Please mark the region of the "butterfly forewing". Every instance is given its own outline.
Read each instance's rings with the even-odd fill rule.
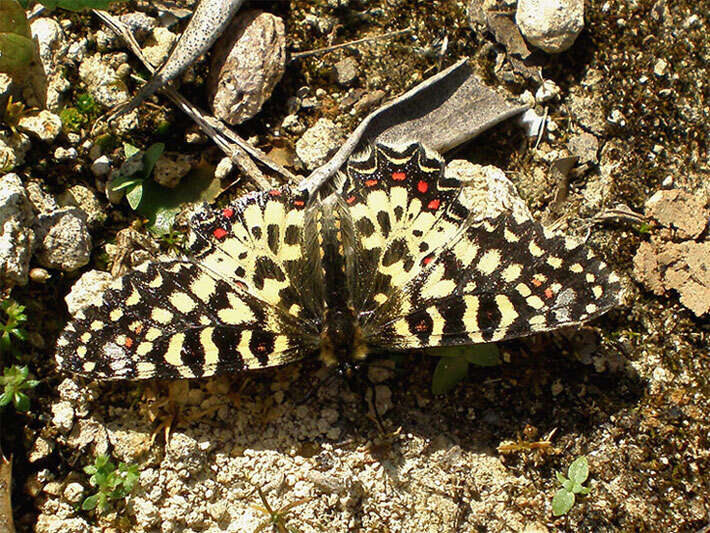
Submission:
[[[186,377],[202,377],[239,370],[279,365],[304,357],[317,349],[323,307],[317,249],[313,236],[308,235],[312,215],[306,208],[306,198],[284,189],[249,195],[223,210],[199,210],[192,219],[190,243],[193,259],[147,263],[116,281],[104,294],[101,302],[83,309],[65,329],[58,341],[57,360],[60,368],[100,379],[132,379]]]

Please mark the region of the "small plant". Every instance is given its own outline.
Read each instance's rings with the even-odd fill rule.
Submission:
[[[111,191],[125,190],[126,198],[132,209],[136,210],[141,202],[143,195],[144,183],[150,176],[157,161],[164,151],[165,145],[162,143],[155,143],[148,148],[142,155],[142,169],[130,174],[124,174],[120,175],[113,180],[111,184]],[[124,147],[124,152],[127,160],[139,156],[141,150],[125,142]]]
[[[22,102],[14,102],[12,95],[8,99],[2,118],[4,122],[10,129],[13,134],[17,135],[18,131],[17,129],[20,121],[23,117],[27,116],[36,111],[36,108],[29,108]]]
[[[112,502],[125,498],[133,489],[138,479],[138,466],[119,463],[118,470],[107,455],[101,454],[96,457],[93,465],[84,466],[84,472],[90,475],[90,482],[92,486],[97,487],[98,492],[86,498],[81,505],[83,510],[93,510],[98,508],[100,512],[106,512],[111,508]]]
[[[174,255],[179,255],[185,252],[185,244],[186,238],[185,234],[175,229],[171,228],[168,232],[164,233],[159,236],[159,241],[163,249],[167,252]]]
[[[25,313],[25,307],[10,298],[0,303],[0,310],[4,316],[4,323],[0,325],[0,353],[5,352],[15,352],[12,342],[14,338],[25,342],[27,333],[23,326],[27,322],[27,317]]]
[[[293,508],[310,500],[310,498],[305,498],[297,500],[278,509],[274,510],[268,502],[261,488],[257,485],[256,490],[257,490],[263,506],[251,506],[255,509],[268,516],[267,520],[262,522],[253,532],[257,533],[270,526],[279,533],[299,533],[300,530],[294,526],[290,526],[286,525],[287,519],[287,515]]]
[[[78,110],[88,117],[90,117],[97,114],[99,110],[98,105],[92,95],[88,93],[83,93],[78,95],[76,99],[76,106]]]
[[[85,115],[75,107],[65,107],[60,111],[59,116],[65,129],[70,132],[78,132],[87,121],[87,119]]]
[[[29,370],[27,366],[21,367],[15,365],[4,369],[3,374],[0,378],[0,385],[3,389],[0,399],[0,407],[7,405],[12,401],[14,406],[17,411],[26,412],[30,409],[30,402],[29,398],[23,391],[35,388],[40,381],[34,380],[28,380]]]
[[[552,501],[552,510],[554,516],[560,516],[565,514],[571,509],[575,502],[576,494],[586,495],[590,492],[590,488],[581,485],[587,480],[589,472],[588,462],[585,456],[580,456],[568,467],[568,478],[558,471],[556,474],[557,478],[562,487],[555,494]]]
[[[436,395],[445,394],[450,391],[462,380],[467,376],[469,364],[480,366],[496,366],[501,363],[499,350],[496,344],[490,343],[471,346],[464,346],[428,349],[426,353],[441,357],[434,372],[432,380],[432,392]]]

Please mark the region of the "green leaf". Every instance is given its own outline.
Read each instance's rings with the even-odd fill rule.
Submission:
[[[447,347],[438,347],[428,348],[424,350],[426,354],[439,357],[465,358],[468,350],[469,350],[469,346],[451,346]]]
[[[138,207],[141,202],[143,196],[144,184],[142,183],[138,183],[126,193],[126,198],[130,206],[133,210],[137,210]]]
[[[562,484],[564,489],[569,492],[573,492],[572,491],[574,484],[572,480],[566,479]]]
[[[566,514],[571,509],[574,504],[575,500],[574,494],[563,489],[559,489],[554,496],[552,502],[552,510],[554,516],[560,516]]]
[[[34,64],[35,52],[35,44],[31,39],[12,33],[0,33],[0,72],[11,74],[19,74],[27,70]]]
[[[433,374],[432,385],[432,392],[436,395],[445,394],[451,390],[467,375],[468,363],[464,357],[441,357]]]
[[[560,484],[563,485],[567,480],[567,479],[560,471],[556,472],[556,477]]]
[[[143,155],[143,175],[146,179],[150,176],[157,161],[160,157],[164,151],[165,147],[165,143],[155,143],[146,150]]]
[[[95,509],[99,501],[99,495],[98,493],[88,497],[83,501],[82,505],[82,509],[87,511]]]
[[[116,191],[133,187],[143,182],[143,178],[132,175],[122,175],[111,181],[111,191]]]
[[[139,152],[140,152],[140,149],[128,143],[123,144],[125,159],[128,159],[132,157]]]
[[[163,235],[171,230],[175,216],[179,213],[185,204],[199,202],[212,202],[222,191],[220,180],[214,176],[214,167],[207,165],[201,165],[194,169],[184,176],[178,186],[172,189],[166,188],[151,180],[146,180],[143,185],[143,194],[142,199],[136,211],[147,218],[149,229],[158,235]]]
[[[25,12],[25,8],[15,0],[0,0],[0,33],[12,33],[26,37],[30,39],[32,38],[28,20]]]
[[[4,406],[8,404],[9,404],[12,399],[13,394],[10,392],[6,391],[1,394],[3,395],[0,395],[0,407]]]
[[[573,482],[581,484],[585,482],[587,478],[589,473],[589,469],[587,460],[585,456],[581,456],[574,461],[569,467],[568,472],[568,476]]]
[[[486,344],[480,344],[468,347],[466,358],[468,362],[478,366],[497,366],[501,364],[500,352],[498,346],[494,343],[488,343]]]
[[[30,407],[30,401],[27,395],[21,392],[16,392],[13,398],[13,402],[16,409],[21,412],[25,412],[29,411]]]
[[[94,465],[88,465],[84,467],[83,470],[86,474],[92,475],[96,473],[97,469],[98,468]]]
[[[582,495],[588,495],[591,489],[588,487],[584,487],[582,486],[578,492],[578,493]]]
[[[108,9],[112,1],[118,2],[126,0],[37,0],[42,4],[49,9],[54,9],[59,8],[76,12],[89,10],[92,9],[102,9],[104,10]]]

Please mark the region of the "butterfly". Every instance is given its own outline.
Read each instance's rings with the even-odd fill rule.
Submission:
[[[350,158],[331,193],[320,196],[290,186],[245,195],[224,209],[200,208],[191,218],[187,257],[146,263],[111,284],[100,301],[79,311],[59,336],[55,358],[60,369],[98,379],[195,378],[286,364],[309,357],[317,357],[327,365],[349,365],[365,359],[370,353],[494,342],[578,324],[600,315],[619,304],[622,292],[619,279],[588,247],[568,237],[552,233],[531,218],[526,209],[504,204],[495,192],[446,168],[440,156],[417,143],[396,146],[377,144]]]

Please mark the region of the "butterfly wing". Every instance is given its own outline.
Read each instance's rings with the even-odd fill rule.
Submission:
[[[481,211],[472,204],[475,195],[465,194],[465,183],[444,174],[442,160],[414,143],[398,149],[378,146],[349,166],[343,198],[349,206],[356,234],[352,245],[355,257],[352,275],[362,279],[354,288],[364,340],[372,348],[399,349],[487,342],[522,336],[584,321],[599,315],[618,304],[620,289],[618,278],[587,248],[563,237],[551,234],[519,210],[503,210],[496,215],[481,216]]]
[[[201,377],[244,369],[280,365],[303,357],[317,349],[322,313],[317,249],[311,250],[316,238],[309,234],[312,215],[306,207],[306,198],[287,189],[248,195],[224,210],[199,210],[192,219],[190,245],[195,259],[146,263],[113,283],[105,292],[100,302],[81,310],[67,326],[58,340],[56,359],[60,368],[98,379],[127,379]]]

